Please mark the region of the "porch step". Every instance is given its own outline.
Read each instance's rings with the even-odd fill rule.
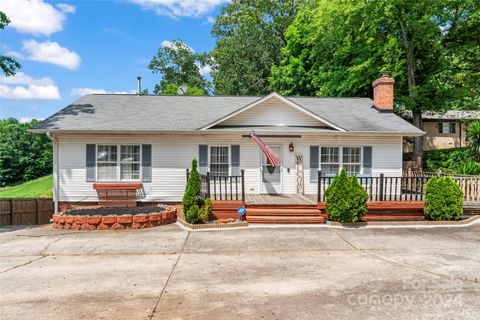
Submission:
[[[252,223],[280,224],[295,224],[324,223],[325,220],[324,217],[319,215],[315,216],[283,216],[279,215],[273,216],[268,216],[262,215],[264,216],[248,215],[247,213],[247,222]]]
[[[247,215],[258,216],[318,216],[322,213],[317,209],[293,208],[255,208],[247,207]]]

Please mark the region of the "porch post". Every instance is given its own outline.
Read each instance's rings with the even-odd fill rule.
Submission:
[[[206,176],[207,192],[207,198],[210,198],[210,174],[207,170]]]
[[[245,170],[243,169],[241,169],[241,183],[242,201],[245,201],[245,183],[244,178]]]
[[[318,170],[317,185],[317,203],[321,202],[321,170]]]
[[[382,172],[380,175],[379,190],[380,188],[379,193],[379,199],[380,197],[379,201],[384,201],[384,175]]]

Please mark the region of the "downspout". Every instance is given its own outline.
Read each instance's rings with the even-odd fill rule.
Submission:
[[[59,188],[58,181],[58,176],[59,178],[58,169],[58,141],[56,137],[51,132],[47,132],[46,134],[49,139],[53,142],[53,187],[54,209],[54,213],[58,213],[58,186]]]

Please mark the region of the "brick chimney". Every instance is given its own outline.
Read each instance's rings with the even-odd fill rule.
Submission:
[[[380,111],[393,111],[394,93],[394,80],[388,73],[384,73],[380,78],[374,81],[372,85],[373,87],[374,104],[376,108]]]

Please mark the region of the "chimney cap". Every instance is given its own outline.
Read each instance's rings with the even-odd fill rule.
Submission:
[[[137,80],[141,80],[142,77],[141,76],[137,76]]]
[[[381,84],[383,85],[387,84],[389,85],[393,85],[395,82],[394,78],[387,73],[383,73],[382,76],[375,80],[372,84],[373,88],[374,88]]]

